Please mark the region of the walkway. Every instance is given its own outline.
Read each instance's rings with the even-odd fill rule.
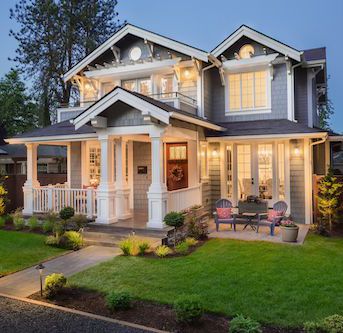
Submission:
[[[89,246],[78,251],[69,253],[43,263],[46,268],[42,271],[44,276],[54,273],[62,273],[66,276],[70,276],[76,273],[84,270],[99,263],[109,260],[120,254],[120,250],[118,248],[97,246]],[[26,269],[4,277],[0,279],[0,293],[6,294],[19,297],[27,297],[40,290],[39,274],[34,266]]]

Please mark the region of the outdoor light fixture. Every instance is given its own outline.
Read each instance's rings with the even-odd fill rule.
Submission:
[[[218,157],[218,151],[216,147],[214,150],[213,148],[212,154],[213,159],[214,158]]]
[[[37,271],[38,270],[39,271],[40,283],[40,293],[42,297],[43,295],[43,283],[42,279],[43,271],[45,268],[45,266],[41,263],[35,267]]]

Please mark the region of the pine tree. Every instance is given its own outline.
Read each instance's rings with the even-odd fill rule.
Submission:
[[[333,174],[333,170],[329,169],[328,174],[319,181],[318,186],[318,208],[322,219],[322,223],[328,223],[330,232],[332,232],[332,225],[336,218],[337,212],[342,204],[340,198],[343,193],[343,184],[339,182],[337,178]]]
[[[35,96],[40,101],[41,111],[41,121],[42,125],[50,124],[52,112],[60,104],[68,104],[73,94],[73,88],[70,82],[65,83],[61,76],[80,60],[105,40],[121,26],[118,20],[118,14],[115,9],[117,5],[117,0],[19,0],[10,14],[11,19],[15,19],[21,28],[16,32],[11,30],[10,34],[17,40],[18,46],[14,60],[20,68],[33,83]]]

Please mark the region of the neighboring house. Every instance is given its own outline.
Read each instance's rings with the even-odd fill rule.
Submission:
[[[58,109],[58,124],[11,138],[8,142],[27,144],[27,180],[24,187],[24,213],[28,215],[53,209],[57,211],[65,205],[73,205],[76,211],[105,224],[132,217],[137,212],[146,214],[147,227],[162,228],[164,215],[171,210],[181,210],[196,204],[204,204],[209,209],[218,198],[230,198],[234,204],[250,195],[256,195],[272,204],[279,200],[285,200],[294,219],[300,223],[312,223],[312,182],[314,169],[325,173],[330,163],[330,139],[340,141],[342,137],[330,137],[329,133],[318,128],[319,123],[318,104],[326,102],[326,61],[325,48],[301,51],[243,25],[210,52],[204,51],[132,25],[127,24],[67,72],[63,78],[78,87],[80,94],[80,105]],[[67,184],[65,188],[42,188],[37,179],[37,146],[41,145],[65,145],[67,149]]]

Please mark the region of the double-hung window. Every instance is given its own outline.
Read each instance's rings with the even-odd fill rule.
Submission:
[[[266,109],[269,107],[268,102],[268,90],[267,71],[256,71],[254,72],[249,72],[241,73],[229,74],[228,79],[228,106],[229,112],[234,111],[256,110],[261,109]]]

